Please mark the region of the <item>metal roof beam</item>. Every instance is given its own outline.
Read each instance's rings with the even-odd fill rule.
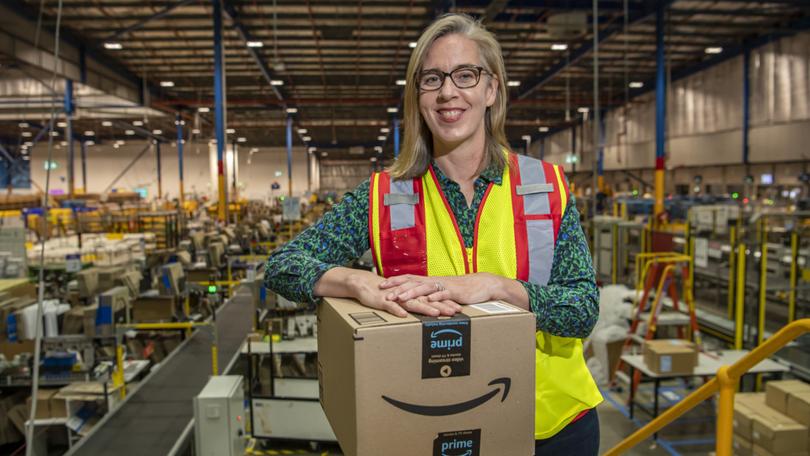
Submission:
[[[164,9],[148,17],[144,18],[125,28],[111,34],[104,39],[105,42],[109,42],[114,41],[126,34],[139,29],[148,23],[154,20],[160,19],[166,16],[174,10],[185,5],[195,2],[197,0],[183,0],[175,4],[165,7]]]
[[[518,96],[518,99],[523,99],[529,96],[533,92],[561,73],[567,68],[581,59],[591,51],[594,45],[592,40],[588,40],[585,44],[570,52],[568,58],[562,58],[550,68],[532,80],[527,82],[525,87]],[[623,32],[623,24],[620,16],[615,22],[599,32],[599,43],[606,41],[614,36]],[[652,6],[635,13],[631,12],[628,22],[631,25],[644,21],[654,16],[656,7]],[[660,0],[666,2],[665,8],[675,0]]]
[[[243,24],[240,22],[238,13],[229,0],[222,0],[223,11],[230,19],[234,28],[238,33],[247,48],[248,51],[255,62],[266,81],[285,109],[287,105],[282,94],[278,88],[271,83],[273,79],[269,68],[263,58],[258,52],[256,48],[248,47],[247,44],[249,41],[253,41],[250,34]]]

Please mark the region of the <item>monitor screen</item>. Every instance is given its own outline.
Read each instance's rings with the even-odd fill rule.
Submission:
[[[760,183],[763,185],[771,185],[773,182],[773,175],[769,173],[765,173],[761,175]]]

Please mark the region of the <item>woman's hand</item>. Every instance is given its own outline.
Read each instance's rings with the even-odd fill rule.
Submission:
[[[405,275],[388,278],[379,284],[380,289],[388,291],[385,295],[386,300],[397,302],[406,302],[413,299],[424,297],[430,302],[452,301],[456,303],[467,304],[474,304],[496,299],[494,290],[498,287],[500,277],[486,273],[476,273],[460,276],[429,277],[414,275]]]
[[[347,283],[352,291],[352,295],[362,304],[368,307],[386,311],[398,317],[405,317],[411,312],[435,317],[442,316],[451,316],[460,311],[462,306],[448,300],[430,300],[424,296],[417,296],[412,299],[396,300],[388,299],[386,290],[379,286],[385,279],[369,272],[359,271],[347,276]]]

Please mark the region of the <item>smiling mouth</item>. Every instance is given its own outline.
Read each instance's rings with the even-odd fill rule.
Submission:
[[[454,122],[460,119],[465,110],[461,109],[444,109],[436,112],[439,114],[439,119],[440,119],[446,122]]]

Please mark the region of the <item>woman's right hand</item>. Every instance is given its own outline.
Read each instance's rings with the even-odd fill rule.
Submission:
[[[365,306],[386,311],[398,317],[406,317],[408,312],[412,312],[434,317],[443,316],[452,316],[461,311],[461,306],[451,301],[441,301],[431,302],[425,296],[401,302],[393,301],[386,298],[387,290],[380,289],[380,283],[385,279],[370,272],[364,271],[358,271],[350,277],[349,283],[354,292],[354,297]]]

